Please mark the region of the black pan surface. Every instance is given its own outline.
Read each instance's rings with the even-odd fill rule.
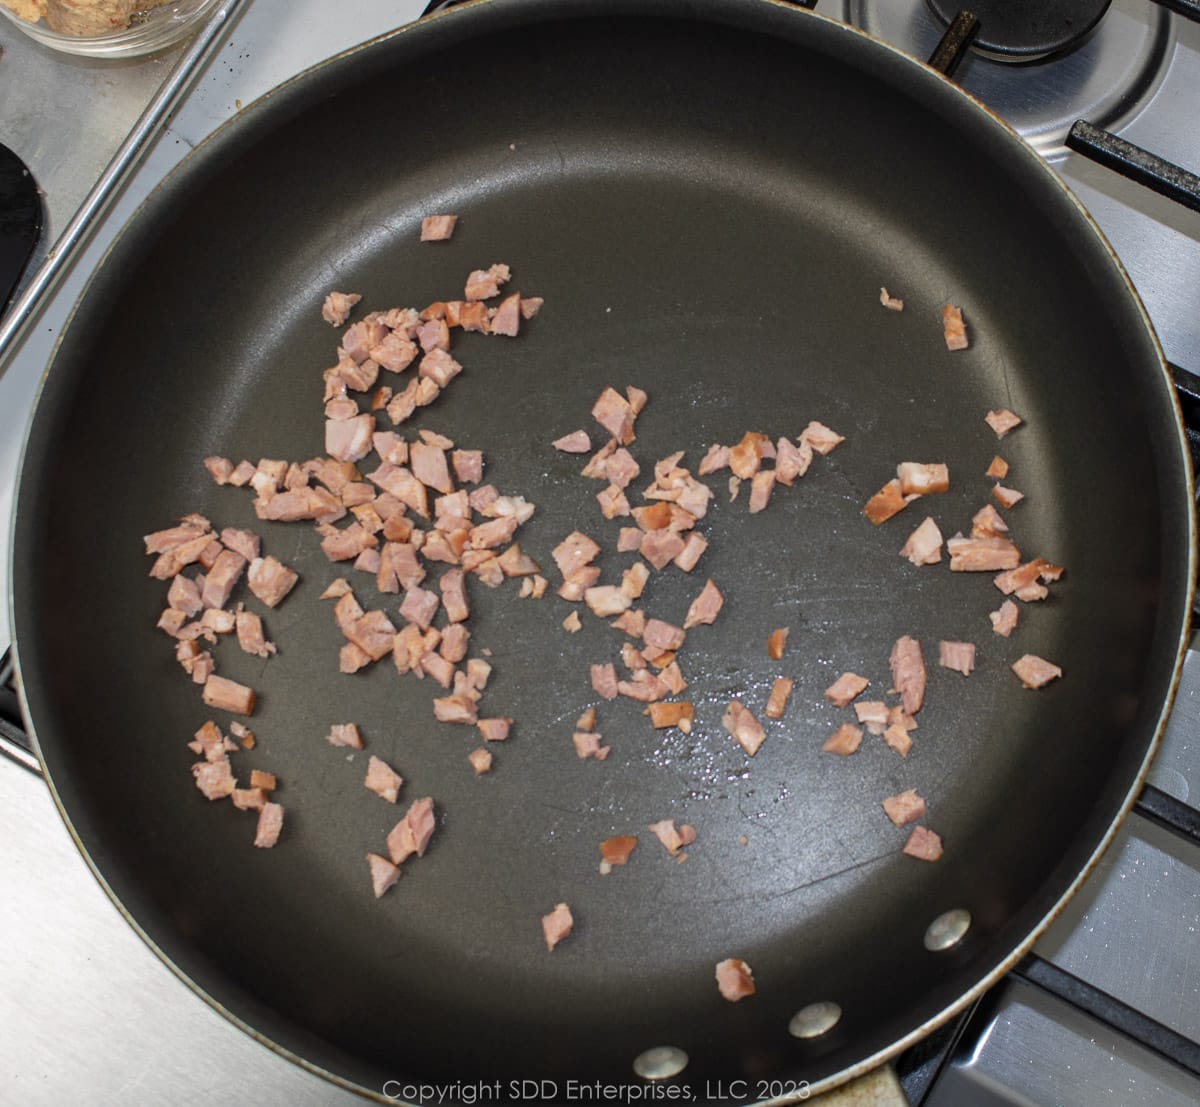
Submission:
[[[378,1093],[386,1080],[632,1080],[635,1055],[666,1044],[691,1057],[681,1079],[777,1077],[819,1083],[893,1048],[980,988],[1023,945],[1086,867],[1135,787],[1171,692],[1187,615],[1192,542],[1186,454],[1157,345],[1130,287],[1081,210],[1019,141],[946,81],[853,31],[777,4],[661,3],[650,16],[628,4],[510,2],[456,10],[323,65],[265,99],[200,150],[148,201],[92,282],[58,351],[32,427],[21,482],[14,555],[14,614],[26,708],[59,803],[98,874],[153,946],[221,1007],[304,1061]],[[576,636],[562,630],[565,601],[473,587],[472,654],[488,646],[495,672],[484,707],[518,721],[490,776],[475,779],[465,758],[478,736],[432,720],[432,683],[399,678],[387,661],[350,678],[336,673],[340,636],[320,591],[348,568],[327,563],[307,525],[259,524],[246,492],[212,485],[203,457],[308,459],[322,452],[321,371],[334,362],[337,337],[318,313],[329,288],[363,292],[366,310],[458,297],[467,271],[499,261],[513,266],[513,287],[547,302],[517,340],[463,334],[451,349],[466,370],[412,423],[486,452],[488,481],[538,504],[520,542],[557,583],[549,550],[576,526],[605,541],[604,581],[626,566],[579,465],[548,442],[581,426],[602,387],[637,384],[651,395],[632,449],[643,467],[680,448],[694,467],[708,445],[754,430],[793,437],[818,418],[848,440],[753,518],[717,476],[699,569],[654,576],[645,610],[677,623],[708,576],[728,597],[718,624],[693,630],[680,657],[698,717],[692,734],[652,731],[632,700],[598,706],[608,762],[578,761],[570,732],[593,695],[587,666],[617,657],[620,635],[589,616]],[[288,824],[274,851],[252,849],[254,817],[204,800],[191,784],[186,740],[210,715],[155,626],[166,588],[148,577],[139,538],[189,511],[261,532],[266,549],[302,572],[300,587],[264,620],[280,655],[266,663],[223,644],[218,671],[258,689],[257,749],[234,756],[235,768],[275,771]],[[927,513],[951,536],[990,496],[984,469],[999,451],[1028,499],[1008,514],[1020,548],[1068,567],[1048,602],[1025,606],[1012,639],[994,637],[986,615],[1001,602],[989,576],[910,567],[897,550]],[[848,717],[821,697],[839,672],[861,671],[882,696],[892,641],[908,632],[924,643],[930,687],[907,760],[870,737],[851,759],[819,753],[822,740]],[[372,899],[365,864],[409,800],[432,794],[441,816],[432,846],[382,901]],[[902,460],[947,461],[953,488],[875,529],[860,508]],[[720,728],[733,697],[759,712],[776,675],[795,678],[792,706],[751,761]],[[947,853],[936,865],[909,859],[879,800],[911,786],[923,795]],[[407,781],[397,810],[362,789],[365,761],[322,740],[331,723],[352,721]],[[753,965],[759,994],[734,1006],[717,995],[712,965],[732,955]],[[935,955],[921,941],[935,915],[965,907],[974,923],[958,948]],[[789,1035],[790,1016],[814,1000],[839,1003],[842,1022],[814,1042]],[[1066,676],[1040,693],[1022,690],[1008,665],[1026,651],[1059,662]],[[661,817],[695,824],[700,838],[677,865],[643,829]],[[976,641],[979,668],[968,680],[935,664],[940,638]],[[597,842],[618,832],[642,834],[630,865],[601,878]],[[538,918],[560,900],[574,908],[576,933],[547,954]],[[962,305],[973,344],[953,354],[942,344],[940,307]],[[461,217],[449,244],[420,244],[419,218],[448,210]],[[999,444],[982,416],[1006,405],[1027,424]],[[769,661],[764,640],[776,626],[792,628],[784,660]],[[397,606],[351,571],[364,606]],[[907,301],[899,315],[879,306],[881,284]]]

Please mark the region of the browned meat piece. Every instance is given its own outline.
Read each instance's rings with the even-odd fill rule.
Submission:
[[[685,631],[695,626],[712,624],[721,610],[724,600],[723,595],[712,580],[708,579],[700,594],[693,601],[689,608],[683,624]]]
[[[756,988],[750,966],[743,960],[731,958],[718,963],[715,970],[715,976],[721,996],[731,1002],[737,1002],[744,998],[755,994]]]
[[[272,556],[255,559],[250,563],[247,573],[247,581],[250,591],[262,602],[272,608],[276,607],[295,585],[299,579],[299,575]]]
[[[227,484],[234,471],[233,463],[228,459],[215,456],[211,456],[204,459],[204,464],[216,484],[221,485]]]
[[[599,479],[606,480],[606,469],[608,460],[618,447],[617,441],[612,439],[598,450],[588,461],[581,471],[581,475],[590,479]]]
[[[1009,466],[1006,460],[999,456],[999,455],[994,456],[985,473],[987,477],[997,480],[1003,480],[1007,475],[1009,471]]]
[[[191,768],[196,786],[206,798],[211,801],[231,796],[236,786],[236,781],[232,773],[230,763],[227,756],[221,755],[215,759],[194,763]]]
[[[912,831],[903,848],[903,854],[925,861],[934,862],[940,859],[943,853],[943,848],[940,836],[922,826],[915,826]]]
[[[607,875],[613,867],[625,866],[638,843],[638,837],[634,835],[622,835],[609,838],[601,842],[599,847],[601,855],[600,873]]]
[[[943,493],[949,490],[948,467],[942,463],[928,463],[902,462],[897,467],[897,477],[900,482],[900,491],[903,496]]]
[[[242,610],[236,613],[236,631],[240,647],[246,652],[264,659],[276,653],[276,648],[273,643],[266,641],[260,616],[252,612]]]
[[[972,517],[971,538],[978,538],[1001,537],[1010,530],[1001,516],[991,504],[987,504]]]
[[[905,508],[912,500],[918,498],[915,494],[910,496],[903,495],[899,479],[893,479],[885,484],[878,492],[869,499],[863,509],[863,513],[871,523],[878,525],[889,519]]]
[[[197,560],[200,565],[207,571],[211,570],[220,554],[224,552],[224,548],[215,536],[210,536],[208,542],[202,550]]]
[[[510,279],[511,275],[510,268],[506,264],[501,263],[490,266],[487,270],[478,270],[472,271],[467,280],[465,287],[464,298],[469,301],[477,301],[487,299],[498,295],[500,287]]]
[[[469,617],[469,608],[465,588],[465,576],[462,570],[450,569],[443,572],[438,582],[441,593],[443,606],[450,624],[460,623]]]
[[[1003,438],[1007,433],[1023,423],[1023,419],[1007,409],[992,410],[987,413],[985,420],[999,438]]]
[[[209,607],[204,613],[199,624],[206,630],[210,630],[217,634],[228,634],[234,631],[236,624],[236,616],[234,612]]]
[[[429,797],[423,797],[414,801],[401,819],[387,836],[387,848],[392,862],[398,865],[414,854],[419,857],[423,856],[435,829],[436,824],[433,799]]]
[[[345,579],[340,577],[333,580],[320,595],[319,599],[337,599],[351,592],[351,587]]]
[[[227,483],[236,487],[243,487],[248,483],[254,474],[255,468],[248,460],[242,460],[234,469],[232,473],[229,477]]]
[[[352,591],[348,589],[340,594],[337,602],[334,607],[335,622],[344,633],[356,622],[362,617],[364,613]]]
[[[282,805],[269,801],[264,803],[259,813],[254,842],[254,846],[258,848],[272,848],[277,844],[283,825],[284,809]]]
[[[751,712],[737,700],[733,700],[727,708],[722,718],[722,725],[742,747],[749,756],[755,755],[765,739],[765,733],[761,725]]]
[[[1020,551],[1012,541],[1001,536],[965,538],[959,534],[946,541],[946,549],[950,556],[950,570],[955,571],[996,571],[1016,568],[1020,562]]]
[[[631,552],[639,550],[644,532],[638,527],[620,527],[617,548],[618,552]]]
[[[1039,689],[1054,680],[1062,676],[1062,669],[1058,666],[1035,655],[1026,654],[1011,666],[1013,672],[1018,676],[1025,688],[1030,689]]]
[[[543,935],[548,950],[552,951],[557,945],[571,933],[574,925],[574,920],[569,907],[566,903],[558,903],[553,910],[541,919]]]
[[[817,421],[811,421],[804,429],[799,437],[799,441],[808,445],[816,452],[823,455],[827,455],[842,442],[845,441],[845,437],[840,435],[825,425]]]
[[[904,301],[891,295],[885,287],[880,287],[880,302],[884,307],[894,311],[903,311],[904,307]]]
[[[349,420],[358,415],[360,411],[357,401],[342,394],[328,401],[325,405],[325,416],[331,420]]]
[[[768,440],[765,435],[755,432],[746,432],[738,443],[728,450],[728,464],[733,473],[741,479],[750,479],[759,471],[762,458],[760,445]]]
[[[943,537],[932,517],[927,517],[909,537],[900,551],[900,555],[906,558],[914,565],[918,566],[934,564],[940,562],[942,554]]]
[[[848,756],[856,752],[861,744],[863,733],[859,727],[849,723],[844,723],[822,744],[822,751],[844,756]]]
[[[766,717],[775,720],[781,719],[785,712],[788,700],[793,688],[793,679],[780,677],[775,679],[764,710]]]
[[[581,759],[594,759],[598,761],[604,761],[607,757],[611,747],[601,746],[601,736],[597,733],[590,731],[576,731],[572,737],[573,743],[577,756]]]
[[[388,859],[369,851],[366,855],[371,878],[373,893],[377,899],[381,897],[398,881],[401,871],[398,866],[393,865]]]
[[[562,598],[571,602],[578,602],[583,600],[586,590],[595,584],[601,574],[599,568],[594,566],[584,566],[571,573],[557,590],[557,594]]]
[[[482,738],[486,742],[503,741],[508,739],[513,720],[505,717],[495,717],[493,718],[479,719],[476,724]]]
[[[969,676],[975,665],[976,646],[972,643],[953,641],[939,641],[939,661],[940,665],[960,673],[965,676]]]
[[[882,801],[882,807],[889,818],[898,828],[924,818],[926,814],[926,805],[924,800],[913,788],[892,796]]]
[[[765,509],[768,504],[775,482],[776,474],[771,470],[764,470],[754,474],[751,483],[751,489],[748,507],[749,513],[757,513]]]
[[[470,545],[472,550],[476,551],[493,549],[505,544],[511,540],[519,524],[515,516],[500,516],[470,529]]]
[[[681,848],[691,844],[695,841],[697,836],[694,828],[687,824],[683,824],[677,830],[673,819],[664,819],[647,827],[659,840],[671,856],[676,856]]]
[[[578,569],[591,563],[600,552],[600,546],[587,536],[578,531],[573,531],[552,551],[552,555],[564,579],[567,579]]]
[[[664,729],[672,727],[677,727],[686,734],[690,733],[694,717],[694,708],[692,703],[685,701],[674,701],[672,702],[661,702],[650,704],[646,710],[653,727],[657,729]]]
[[[210,706],[237,714],[252,715],[255,704],[255,694],[252,689],[223,677],[213,674],[208,677],[204,684],[202,695],[203,702]]]
[[[555,440],[552,444],[554,448],[562,452],[576,454],[591,452],[592,446],[590,438],[585,430],[580,429]]]
[[[824,697],[838,707],[843,708],[847,706],[868,687],[870,683],[868,679],[852,672],[845,672],[831,685],[824,691]]]
[[[423,217],[421,225],[420,240],[424,242],[441,241],[448,240],[454,231],[458,216],[454,214],[442,214]]]
[[[893,680],[894,690],[900,694],[904,711],[911,716],[917,715],[923,703],[926,684],[926,672],[920,642],[906,635],[898,639],[892,649],[889,661]]]
[[[618,681],[615,667],[610,663],[603,664],[593,664],[590,668],[592,686],[595,692],[603,698],[610,701],[618,696]]]
[[[961,309],[951,304],[945,304],[942,309],[942,317],[944,338],[947,349],[951,351],[966,349],[969,343]]]
[[[339,357],[341,361],[349,361],[355,364],[361,364],[370,359],[370,349],[382,341],[389,329],[376,319],[369,320],[365,319],[349,326],[343,333]],[[343,366],[339,365],[339,371]]]
[[[990,619],[994,633],[1005,638],[1009,637],[1017,624],[1019,616],[1019,610],[1016,604],[1011,600],[1005,600],[997,611],[989,614]]]
[[[636,417],[628,401],[610,386],[604,390],[592,408],[592,415],[611,436],[618,445],[627,445],[634,440],[633,424]]]
[[[396,628],[382,611],[370,611],[344,629],[343,633],[350,642],[358,647],[373,661],[377,661],[392,651]]]
[[[1013,489],[997,484],[993,487],[993,496],[1004,508],[1009,509],[1013,507],[1018,503],[1025,498],[1025,494]]]
[[[518,292],[504,298],[491,315],[488,322],[488,330],[490,334],[514,337],[518,334],[522,317],[521,310],[521,298]]]
[[[647,646],[651,646],[661,650],[677,650],[683,645],[687,632],[682,628],[672,625],[661,620],[652,618],[647,621],[643,636]]]

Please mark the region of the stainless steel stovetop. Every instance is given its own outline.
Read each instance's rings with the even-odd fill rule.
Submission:
[[[229,1024],[172,975],[138,939],[90,876],[36,774],[0,756],[0,1105],[256,1103],[331,1105],[363,1101],[288,1062]],[[1036,947],[1037,960],[897,1065],[911,1101],[933,1107],[992,1104],[1181,1107],[1200,1101],[1200,843],[1135,812],[1082,891]],[[1067,151],[1062,142],[1071,122],[1083,117],[1196,172],[1200,167],[1200,27],[1148,0],[1118,0],[1086,43],[1063,57],[1015,65],[968,54],[955,78],[1012,123],[1057,169],[1108,235],[1148,308],[1170,361],[1200,375],[1200,216]],[[24,424],[57,335],[90,269],[143,196],[201,139],[259,95],[309,65],[417,17],[425,0],[252,0],[222,33],[223,41],[55,293],[42,299],[34,325],[0,365],[0,517],[8,519]],[[44,191],[50,221],[39,253],[45,256],[184,48],[147,60],[101,64],[52,54],[4,26],[0,30],[0,139],[27,160]],[[1200,802],[1200,654],[1193,650],[1151,783],[1195,823]],[[920,57],[929,57],[941,31],[924,0],[822,0],[817,10],[854,23]],[[0,588],[7,593],[8,528],[0,540]],[[9,642],[8,611],[0,608],[0,648]]]

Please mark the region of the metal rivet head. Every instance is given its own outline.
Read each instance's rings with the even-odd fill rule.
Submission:
[[[788,1025],[789,1033],[798,1038],[809,1039],[818,1037],[828,1032],[841,1020],[843,1011],[840,1006],[834,1002],[822,1001],[805,1006],[793,1016]]]
[[[972,920],[970,912],[964,909],[952,909],[941,914],[931,922],[924,935],[924,947],[931,952],[938,952],[950,949],[959,943],[969,930]]]
[[[649,1049],[638,1055],[633,1062],[634,1072],[643,1079],[652,1081],[668,1079],[677,1075],[688,1065],[689,1058],[686,1052],[676,1047],[662,1046]]]

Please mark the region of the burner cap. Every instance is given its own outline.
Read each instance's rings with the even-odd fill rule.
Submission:
[[[928,5],[939,19],[947,26],[962,7],[966,7],[980,18],[980,32],[973,45],[981,50],[1015,60],[1029,59],[1063,51],[1076,45],[1095,27],[1109,7],[1110,0],[973,0],[957,3],[940,0],[927,0]]]

